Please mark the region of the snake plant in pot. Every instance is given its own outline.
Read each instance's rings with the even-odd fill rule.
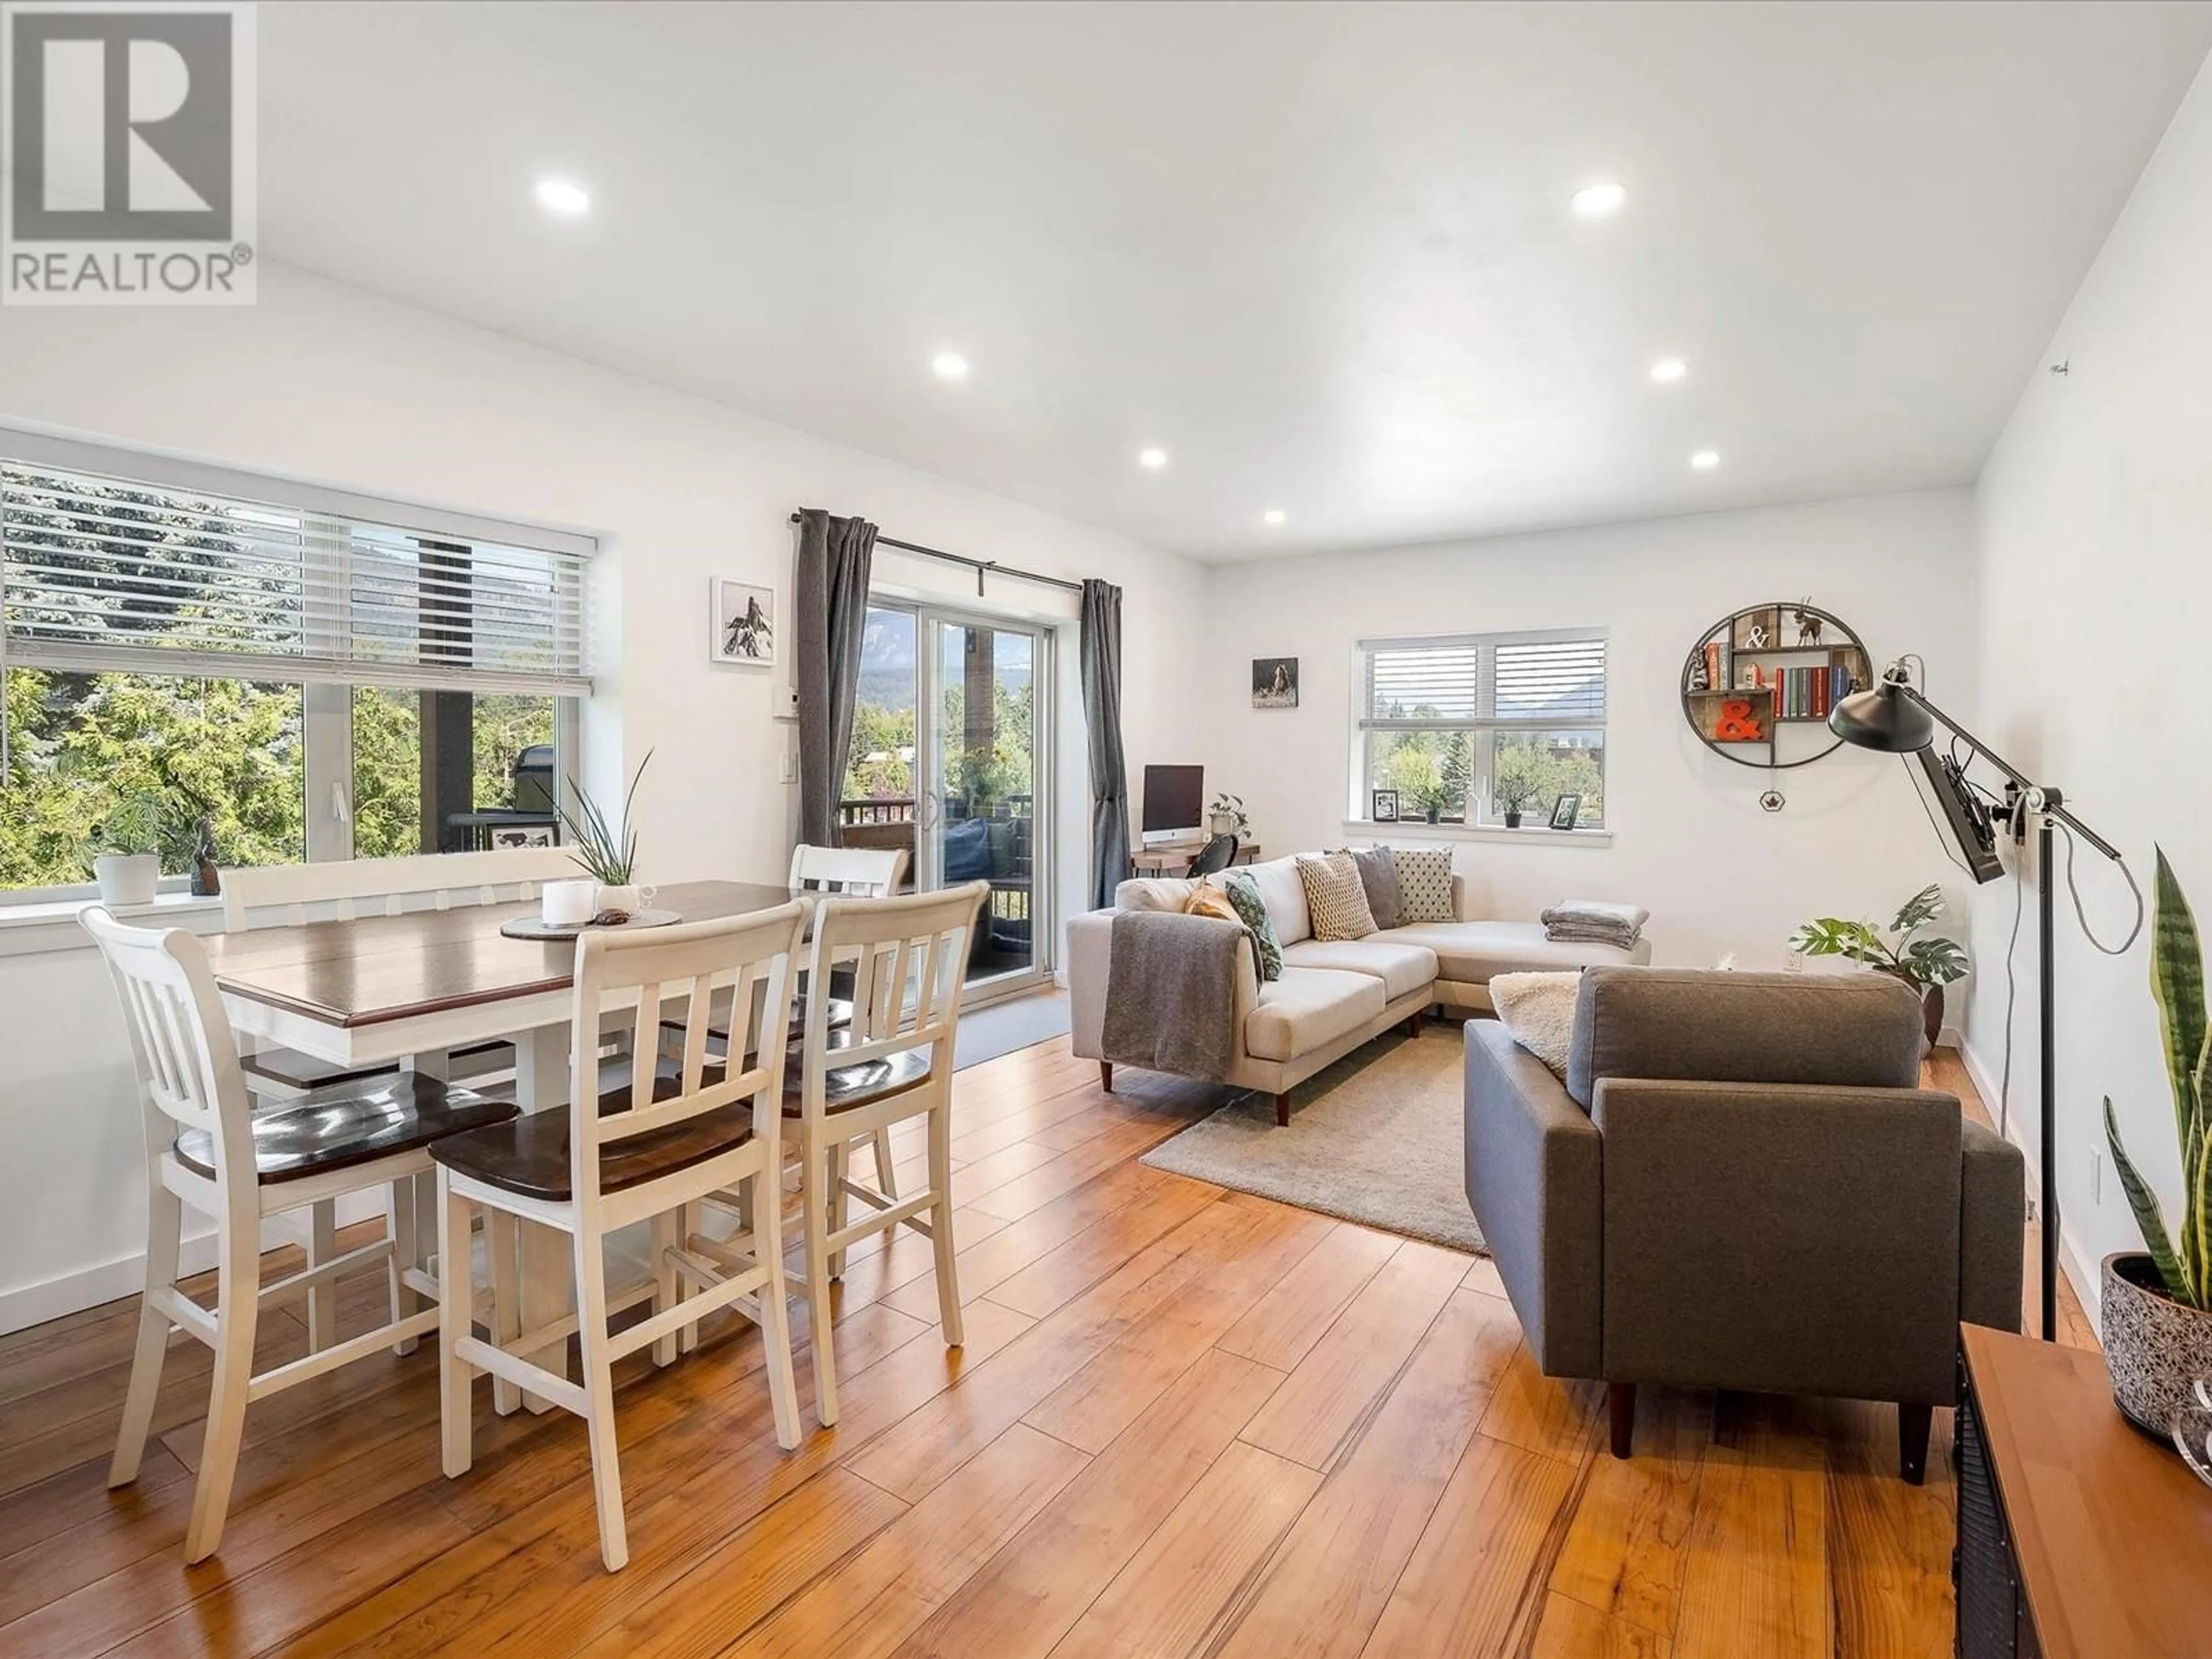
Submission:
[[[2178,881],[2161,848],[2158,853],[2151,937],[2151,986],[2160,1012],[2164,1056],[2172,1092],[2182,1180],[2179,1234],[2169,1233],[2160,1202],[2124,1150],[2110,1098],[2104,1103],[2106,1132],[2115,1168],[2147,1248],[2145,1251],[2107,1255],[2101,1267],[2101,1324],[2116,1402],[2130,1421],[2165,1439],[2198,1378],[2212,1377],[2212,1122],[2207,1119],[2205,1090],[2212,1063],[2212,1038],[2208,1037],[2204,969],[2196,924]]]

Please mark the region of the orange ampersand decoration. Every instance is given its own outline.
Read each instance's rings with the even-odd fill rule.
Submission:
[[[1763,732],[1748,699],[1729,699],[1723,702],[1715,726],[1715,737],[1723,741],[1756,741],[1762,738]]]

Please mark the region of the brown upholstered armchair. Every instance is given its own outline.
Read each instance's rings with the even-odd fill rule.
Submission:
[[[1549,1376],[1602,1380],[1609,1385],[1613,1454],[1629,1455],[1638,1383],[1897,1401],[1901,1468],[1907,1480],[1923,1479],[1932,1407],[1954,1403],[1959,1323],[2019,1328],[2025,1212],[2023,1163],[2018,1149],[1963,1117],[1955,1096],[1920,1087],[1921,1008],[1907,988],[1882,975],[1754,975],[1599,967],[1583,977],[1569,1071],[1564,1083],[1491,1020],[1468,1024],[1465,1088],[1467,1193],[1540,1369]]]

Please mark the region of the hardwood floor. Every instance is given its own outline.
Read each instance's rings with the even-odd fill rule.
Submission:
[[[495,1419],[479,1380],[475,1469],[458,1482],[440,1474],[434,1357],[380,1355],[253,1407],[221,1553],[188,1571],[179,1550],[207,1395],[206,1350],[181,1337],[173,1347],[143,1471],[132,1489],[104,1490],[137,1310],[133,1298],[0,1340],[0,1655],[370,1654],[961,1656],[961,1659],[1498,1655],[1549,1659],[1940,1656],[1951,1644],[1949,1413],[1939,1413],[1924,1488],[1896,1478],[1893,1411],[1858,1402],[1723,1398],[1645,1389],[1632,1461],[1604,1454],[1600,1391],[1538,1376],[1491,1264],[1147,1169],[1137,1154],[1217,1104],[1217,1091],[1128,1073],[1109,1097],[1062,1038],[960,1073],[954,1086],[965,1349],[940,1346],[929,1243],[912,1235],[856,1249],[837,1306],[842,1419],[832,1431],[813,1426],[805,1308],[793,1304],[809,1434],[794,1454],[775,1448],[757,1335],[726,1322],[694,1356],[658,1372],[640,1354],[618,1371],[617,1416],[632,1561],[618,1576],[600,1569],[583,1423],[563,1413]],[[343,1329],[365,1328],[384,1291],[374,1275],[343,1287]],[[296,1319],[267,1319],[269,1354],[302,1351]],[[1969,1097],[1955,1059],[1937,1057],[1934,1080]],[[2094,1341],[2069,1292],[2069,1340]]]

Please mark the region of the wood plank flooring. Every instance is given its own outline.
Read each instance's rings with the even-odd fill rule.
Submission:
[[[792,1455],[775,1449],[757,1335],[734,1321],[664,1372],[637,1356],[618,1373],[617,1413],[632,1562],[619,1576],[600,1569],[583,1424],[564,1413],[495,1419],[479,1381],[475,1469],[450,1483],[440,1474],[434,1357],[380,1355],[254,1407],[222,1552],[196,1570],[179,1558],[208,1388],[205,1350],[177,1340],[141,1480],[112,1494],[103,1480],[126,1376],[135,1297],[0,1340],[0,1655],[817,1655],[905,1659],[1293,1659],[1513,1656],[1519,1659],[1706,1659],[1706,1656],[1930,1659],[1950,1648],[1948,1413],[1939,1413],[1926,1487],[1896,1478],[1893,1411],[1856,1402],[1726,1398],[1645,1389],[1632,1461],[1605,1455],[1599,1390],[1540,1376],[1491,1264],[1147,1169],[1137,1155],[1218,1104],[1218,1091],[1126,1072],[1109,1097],[1061,1038],[960,1073],[954,1086],[964,1349],[940,1346],[930,1247],[912,1235],[856,1248],[837,1305],[842,1420],[815,1426],[805,1309],[793,1306],[809,1435]],[[343,1328],[366,1328],[384,1292],[373,1274],[342,1287]],[[271,1356],[304,1350],[300,1322],[283,1312],[266,1322]],[[1937,1055],[1930,1078],[1979,1108],[1954,1057]],[[906,1128],[893,1153],[919,1184],[920,1136]],[[2069,1293],[2068,1340],[2094,1341]]]

